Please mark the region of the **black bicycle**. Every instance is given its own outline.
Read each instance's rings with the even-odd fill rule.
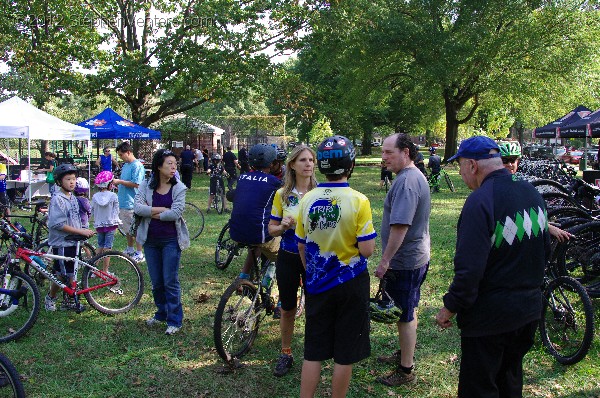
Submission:
[[[454,185],[450,177],[444,169],[441,169],[439,173],[432,173],[428,175],[427,179],[431,192],[439,192],[441,186],[440,181],[444,181],[451,192],[455,192],[456,190]]]
[[[212,207],[216,210],[218,214],[222,214],[224,209],[225,203],[225,194],[223,182],[222,178],[216,178],[216,188],[214,197],[212,203]]]
[[[222,270],[226,269],[235,257],[239,255],[239,246],[236,242],[232,240],[229,234],[229,220],[224,226],[221,231],[218,237],[215,249],[215,264],[217,268]]]
[[[25,398],[25,394],[24,387],[20,379],[20,376],[17,370],[9,359],[4,355],[0,353],[0,396],[4,397]]]

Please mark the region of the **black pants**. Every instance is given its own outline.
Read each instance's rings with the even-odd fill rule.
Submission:
[[[228,174],[227,181],[229,191],[230,190],[232,190],[235,183],[237,179],[237,175],[236,170],[235,168],[226,168],[225,170]]]
[[[469,398],[473,397],[484,398],[517,398],[522,397],[523,376],[522,365],[522,359],[533,345],[535,332],[538,326],[538,321],[534,321],[516,330],[495,335],[476,337],[461,337],[461,344],[462,353],[459,379],[458,394],[460,398]]]
[[[193,165],[191,165],[185,164],[181,166],[181,173],[182,181],[186,186],[189,190],[191,187],[193,173],[193,169],[194,171]]]

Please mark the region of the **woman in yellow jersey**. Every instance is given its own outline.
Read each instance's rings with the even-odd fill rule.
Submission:
[[[298,205],[305,193],[316,187],[314,168],[316,156],[312,149],[304,145],[298,145],[293,149],[288,158],[285,171],[283,187],[276,192],[273,202],[271,217],[268,228],[270,236],[282,236],[276,264],[276,275],[281,305],[280,327],[281,335],[281,353],[274,371],[274,376],[284,376],[293,365],[293,356],[291,350],[291,344],[294,327],[297,302],[297,295],[301,279],[304,281],[305,273],[300,257],[294,231],[298,214]]]

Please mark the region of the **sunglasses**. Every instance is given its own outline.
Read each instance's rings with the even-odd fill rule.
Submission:
[[[503,164],[514,163],[518,161],[519,159],[519,157],[514,156],[512,157],[502,157],[502,162]]]

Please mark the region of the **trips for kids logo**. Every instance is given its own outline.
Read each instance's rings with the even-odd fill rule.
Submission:
[[[297,206],[299,203],[298,197],[293,195],[290,195],[288,198],[290,206]]]
[[[315,231],[316,229],[323,230],[330,228],[335,228],[340,219],[341,210],[338,204],[338,199],[334,197],[330,198],[320,199],[314,202],[309,209],[309,217],[310,223],[309,228],[309,232]]]

